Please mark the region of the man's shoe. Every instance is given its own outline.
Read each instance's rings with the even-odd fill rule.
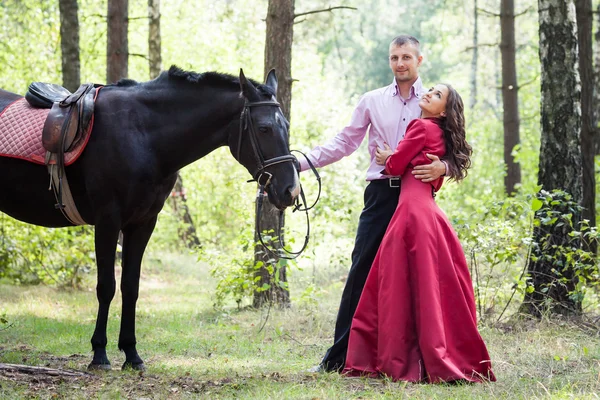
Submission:
[[[306,370],[305,371],[305,372],[310,373],[323,373],[327,372],[322,364],[318,364],[318,365],[312,367]]]

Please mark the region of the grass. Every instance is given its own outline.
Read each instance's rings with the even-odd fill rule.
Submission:
[[[116,348],[120,318],[120,295],[115,296],[108,325],[108,354],[113,366],[113,371],[77,378],[61,378],[0,372],[0,399],[38,398],[143,399],[431,399],[598,399],[600,391],[600,338],[595,327],[582,328],[565,321],[521,322],[481,327],[481,332],[489,348],[498,382],[463,386],[410,384],[383,380],[345,378],[337,374],[309,374],[302,371],[316,364],[332,340],[333,325],[342,285],[337,279],[306,296],[292,291],[294,303],[291,309],[238,310],[234,307],[216,311],[212,306],[211,295],[215,284],[209,277],[207,266],[197,264],[190,256],[161,255],[161,259],[149,259],[144,267],[138,309],[137,328],[138,350],[149,368],[144,374],[119,370],[124,357]],[[67,291],[44,287],[20,287],[0,285],[0,316],[4,315],[10,326],[0,326],[0,363],[24,364],[85,371],[91,357],[90,338],[94,328],[96,309],[95,290]],[[291,288],[301,287],[308,278],[300,273],[292,277]]]

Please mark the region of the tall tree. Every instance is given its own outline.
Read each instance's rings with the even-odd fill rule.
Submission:
[[[160,19],[160,0],[148,0],[149,28],[148,42],[149,54],[149,64],[150,78],[153,79],[159,75],[162,69],[161,42]]]
[[[581,113],[582,117],[581,132],[581,147],[583,159],[583,182],[582,217],[590,221],[590,225],[596,226],[595,203],[595,155],[594,96],[594,83],[592,33],[593,22],[592,17],[592,0],[576,0],[577,33],[578,37],[579,59],[579,70],[581,81]]]
[[[295,0],[269,0],[266,22],[266,35],[264,73],[265,78],[270,70],[275,68],[278,79],[277,99],[281,105],[282,110],[289,122],[290,118],[292,81],[291,72],[294,13]],[[290,303],[289,291],[287,287],[287,276],[286,265],[276,256],[265,251],[259,244],[255,250],[255,262],[264,265],[257,272],[259,289],[264,284],[270,285],[267,291],[255,291],[253,303],[256,308],[268,302],[272,301],[287,307]],[[263,209],[260,215],[260,229],[269,232],[278,232],[278,218],[279,212],[268,200],[265,194],[259,192],[259,196],[263,196]],[[275,239],[272,246],[277,249],[279,240]],[[269,269],[274,270],[273,274],[269,273]]]
[[[175,185],[171,194],[170,203],[176,215],[180,217],[182,222],[178,227],[178,234],[181,240],[187,247],[192,248],[199,246],[200,242],[197,235],[194,223],[188,208],[186,193],[180,173],[178,171]],[[148,15],[149,19],[148,34],[148,58],[150,79],[156,78],[162,70],[161,40],[160,21],[160,0],[148,0]]]
[[[580,146],[581,120],[581,90],[578,65],[577,24],[573,0],[538,0],[539,12],[539,50],[541,66],[541,143],[538,180],[545,191],[560,189],[570,193],[573,203],[580,204],[583,196],[583,178],[582,155]],[[574,291],[577,279],[564,254],[556,253],[550,255],[543,253],[554,247],[569,246],[573,243],[569,235],[573,228],[579,226],[581,215],[576,207],[565,207],[565,201],[552,202],[535,213],[540,222],[547,216],[561,216],[569,214],[570,225],[563,218],[535,227],[533,235],[535,245],[528,267],[531,285],[524,298],[520,311],[538,316],[547,311],[564,314],[576,314],[581,312],[581,298],[569,295]]]
[[[107,83],[115,83],[120,79],[128,76],[128,25],[129,21],[128,16],[128,0],[108,0],[107,60]]]
[[[471,95],[470,108],[474,108],[477,102],[477,75],[478,55],[479,51],[478,46],[478,6],[477,0],[474,0],[473,11],[474,22],[473,33],[473,52],[471,64]]]
[[[600,104],[600,28],[597,28],[594,38],[595,39],[594,54],[594,63],[595,67],[594,74],[594,104]],[[597,106],[594,109],[593,122],[596,150],[596,154],[600,154],[600,140],[597,139],[600,135],[600,111]],[[599,3],[596,10],[597,20],[597,26],[600,26],[600,5]]]
[[[63,86],[72,92],[76,91],[80,84],[80,58],[79,35],[78,6],[77,0],[59,0],[60,22],[61,45],[62,59],[62,66]]]
[[[513,154],[514,149],[520,142],[520,126],[518,100],[518,94],[517,75],[515,57],[516,53],[515,38],[515,23],[514,0],[501,0],[500,20],[501,34],[501,41],[500,45],[502,64],[502,84],[503,106],[504,144],[504,161],[507,169],[505,179],[505,190],[508,195],[512,195],[515,190],[515,186],[521,182],[521,176],[520,165],[515,160]]]

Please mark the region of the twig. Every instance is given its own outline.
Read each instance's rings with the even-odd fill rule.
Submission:
[[[144,19],[148,19],[151,17],[147,16],[142,16],[138,17],[129,17],[128,20],[129,21]]]
[[[144,59],[148,61],[150,60],[148,56],[143,54],[133,53],[128,53],[129,56],[135,57],[139,57]]]
[[[527,254],[522,271],[518,280],[521,281],[521,280],[525,274],[527,268],[529,264],[530,259],[533,246],[533,242],[531,242],[528,248]],[[518,283],[514,285],[513,291],[508,301],[504,308],[500,314],[496,322],[498,323],[507,309],[516,293],[518,287]],[[533,235],[533,225],[535,217],[535,211],[533,216],[530,222],[530,230]]]
[[[347,9],[356,10],[358,9],[354,7],[344,6],[336,6],[334,7],[330,7],[327,9],[316,10],[295,14],[294,15],[294,19],[298,17],[317,13],[326,12],[330,12],[336,9]]]
[[[499,43],[481,43],[483,44],[478,44],[476,47],[478,48],[485,47],[499,47]],[[469,46],[465,48],[464,52],[466,52],[474,49],[475,47],[475,46]]]
[[[527,13],[528,13],[533,10],[533,7],[529,7],[527,8],[521,12],[514,15],[514,17],[519,17]]]
[[[14,325],[14,323],[10,323],[10,324],[0,329],[0,331],[8,330],[10,328]]]
[[[477,11],[482,14],[493,17],[500,17],[500,14],[494,13],[481,8],[477,8]]]
[[[260,334],[264,328],[269,318],[270,314],[271,307],[273,302],[272,299],[269,302],[269,306],[268,310],[267,315],[263,324],[259,330],[258,333]]]
[[[40,374],[55,376],[77,377],[88,376],[94,376],[86,372],[75,371],[71,370],[64,370],[51,368],[32,366],[25,365],[11,364],[0,363],[0,371],[18,372],[23,373],[35,375]]]

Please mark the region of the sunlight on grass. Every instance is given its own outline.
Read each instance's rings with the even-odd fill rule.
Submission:
[[[82,383],[94,398],[170,398],[327,399],[350,398],[381,399],[542,399],[597,399],[600,391],[600,339],[597,332],[583,330],[567,322],[545,321],[481,326],[481,333],[488,346],[498,382],[473,385],[421,385],[378,379],[349,379],[337,374],[308,374],[304,370],[316,365],[331,342],[337,308],[343,284],[336,279],[327,286],[317,287],[307,295],[302,289],[312,284],[311,272],[294,273],[291,283],[294,302],[290,309],[238,309],[233,305],[224,309],[214,309],[211,298],[214,282],[209,278],[206,266],[198,265],[191,256],[166,255],[158,261],[149,261],[142,278],[136,325],[138,349],[148,368],[144,375],[118,371],[125,357],[117,348],[120,320],[120,293],[116,295],[111,307],[108,328],[108,355],[113,365],[113,372],[94,375],[93,380]],[[12,325],[0,333],[0,362],[84,370],[91,359],[90,345],[97,309],[95,291],[63,291],[51,288],[0,286],[0,314],[4,314]],[[0,398],[26,398],[32,384],[22,380],[0,385]],[[43,398],[58,393],[65,397],[73,396],[70,383],[57,381],[49,388],[41,388]]]

